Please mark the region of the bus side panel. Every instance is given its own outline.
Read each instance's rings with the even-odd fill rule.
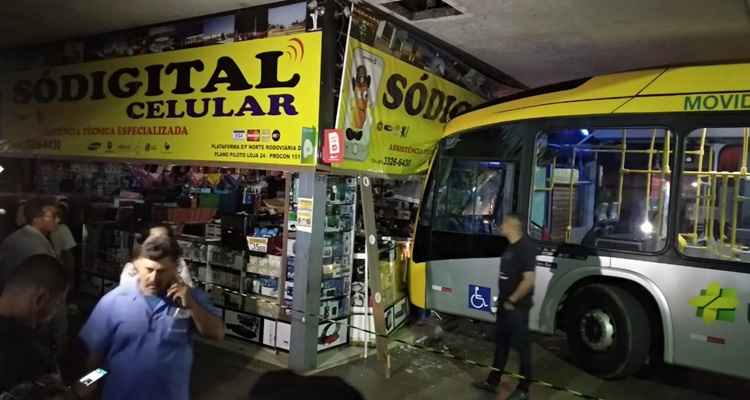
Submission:
[[[555,329],[554,312],[549,315],[542,315],[542,311],[544,307],[544,302],[547,297],[544,289],[549,287],[551,282],[555,275],[555,269],[546,266],[540,267],[538,264],[535,270],[535,289],[533,297],[533,306],[530,312],[529,321],[529,329],[547,334],[553,334]]]
[[[648,262],[621,258],[612,258],[612,266],[630,270],[648,277],[665,295],[673,327],[672,343],[674,351],[674,363],[690,367],[701,368],[732,375],[750,378],[750,368],[746,362],[750,357],[750,346],[747,346],[747,340],[750,336],[750,317],[748,308],[750,303],[750,275],[743,273]]]
[[[427,285],[428,307],[437,311],[485,321],[494,321],[494,315],[485,311],[478,311],[471,303],[473,293],[469,292],[469,285],[490,288],[493,300],[498,294],[497,280],[500,268],[500,258],[482,258],[480,259],[443,260],[429,262],[427,270],[428,281]],[[586,276],[598,274],[601,268],[609,267],[609,257],[590,257],[582,260],[537,256],[535,288],[533,300],[534,305],[530,312],[530,329],[546,333],[554,333],[556,311],[567,289],[583,276],[572,277],[567,272],[587,267],[590,269]]]
[[[428,266],[428,303],[430,308],[437,311],[486,321],[495,321],[495,316],[489,309],[494,306],[492,299],[498,295],[497,279],[499,274],[500,258],[478,258],[472,259],[431,261]],[[474,293],[470,293],[469,285],[475,288],[479,288],[479,297]],[[488,290],[491,294],[488,299],[486,294]]]

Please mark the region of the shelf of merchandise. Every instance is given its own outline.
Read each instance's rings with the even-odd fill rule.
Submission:
[[[323,261],[321,280],[321,319],[349,320],[351,313],[351,291],[353,264],[354,243],[356,226],[357,185],[356,178],[328,175],[328,198],[326,202],[326,225],[324,231],[324,247],[331,247]],[[342,281],[338,286],[334,284],[337,289],[336,296],[323,296],[322,292],[325,284],[333,281]],[[320,352],[350,343],[348,329],[345,334],[345,339],[341,342],[319,348]],[[338,308],[335,316],[326,318],[324,310],[328,311],[326,306],[334,306]],[[321,326],[324,331],[329,322],[321,321]]]
[[[225,323],[229,324],[228,315],[235,313],[252,318],[258,318],[261,325],[270,324],[274,326],[281,324],[289,324],[290,320],[282,308],[286,283],[287,272],[289,231],[289,212],[284,213],[256,215],[252,217],[262,227],[273,226],[282,228],[282,251],[279,271],[263,271],[248,269],[249,260],[251,255],[255,257],[266,257],[267,253],[251,252],[247,250],[242,250],[242,262],[237,261],[230,265],[215,258],[214,252],[227,252],[227,248],[221,247],[221,239],[207,239],[198,237],[180,238],[178,240],[206,246],[199,250],[200,256],[196,255],[194,251],[189,253],[184,251],[189,256],[186,260],[191,264],[193,273],[200,268],[204,279],[199,281],[214,296],[220,296],[220,302],[214,297],[217,307],[225,311]],[[276,288],[274,296],[253,292],[251,282],[251,277],[262,277],[276,280]],[[239,274],[239,287],[237,288],[216,283],[215,276],[219,272]],[[292,182],[296,174],[285,173],[285,204],[289,205],[292,195]],[[224,293],[214,293],[215,289]],[[267,347],[267,344],[255,343]]]
[[[82,289],[84,285],[99,286],[96,293],[87,293],[98,298],[106,292],[102,289],[107,286],[113,287],[119,284],[122,269],[129,259],[132,242],[131,231],[124,230],[116,221],[104,220],[88,221],[86,227],[88,234],[81,244],[82,256],[80,273]],[[112,239],[111,243],[106,242],[107,238]],[[118,243],[117,247],[113,246]]]

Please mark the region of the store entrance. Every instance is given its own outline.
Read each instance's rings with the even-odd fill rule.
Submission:
[[[310,231],[310,198],[300,198],[300,176],[299,172],[231,166],[148,164],[77,160],[15,160],[3,161],[14,182],[27,182],[22,190],[4,189],[9,195],[2,198],[9,215],[4,221],[13,221],[19,201],[39,196],[65,198],[71,208],[65,219],[76,240],[76,282],[73,292],[84,319],[99,299],[128,278],[126,265],[132,260],[134,250],[154,225],[166,225],[173,233],[182,251],[180,264],[190,284],[205,291],[221,311],[227,337],[224,343],[210,343],[251,356],[272,355],[262,360],[284,366],[288,364],[294,312],[295,272],[298,258],[303,266],[308,254],[297,254],[297,233]],[[322,241],[319,314],[316,345],[320,353],[347,345],[374,346],[374,337],[363,332],[375,330],[370,275],[379,273],[384,302],[385,334],[390,334],[407,320],[409,313],[406,285],[410,238],[422,186],[421,179],[372,179],[379,248],[378,264],[366,267],[362,206],[356,177],[327,174],[325,178],[325,197],[316,200],[325,203],[325,215],[320,226]],[[256,345],[270,351],[258,353]],[[322,365],[330,356],[326,355],[318,361]],[[25,169],[28,179],[19,178]]]
[[[33,160],[25,164],[34,171],[29,190],[5,200],[12,211],[20,200],[38,196],[65,198],[72,206],[69,223],[77,241],[77,283],[74,290],[83,303],[91,305],[119,284],[127,272],[123,267],[131,261],[134,249],[147,233],[149,227],[159,224],[167,225],[174,234],[182,251],[181,266],[189,276],[191,284],[206,291],[223,314],[227,334],[236,340],[283,351],[289,351],[289,323],[285,311],[284,288],[294,286],[288,279],[288,264],[293,272],[295,218],[293,184],[296,174],[289,171],[198,165],[145,164],[85,161]]]

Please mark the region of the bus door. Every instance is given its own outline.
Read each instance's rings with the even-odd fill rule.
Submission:
[[[490,132],[472,134],[444,141],[431,173],[424,200],[415,245],[415,261],[429,261],[426,275],[427,307],[434,310],[488,321],[495,320],[492,311],[497,291],[500,257],[507,246],[507,240],[499,236],[496,227],[504,214],[517,211],[520,171],[519,162],[525,147],[521,136],[500,128]]]

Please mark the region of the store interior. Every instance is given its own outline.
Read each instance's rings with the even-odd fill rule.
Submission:
[[[206,291],[223,313],[227,337],[224,342],[211,344],[281,366],[288,365],[295,273],[299,176],[295,171],[267,170],[237,166],[148,164],[94,161],[8,158],[1,161],[5,169],[0,185],[2,206],[10,218],[4,218],[3,235],[17,228],[15,215],[24,201],[37,196],[65,198],[69,208],[63,220],[71,229],[77,242],[75,299],[85,314],[104,294],[117,287],[123,266],[130,261],[134,244],[143,230],[155,224],[168,224],[175,234],[194,285]],[[363,218],[356,177],[328,174],[327,179],[325,224],[322,260],[318,348],[321,358],[338,360],[361,356],[363,346],[374,347],[374,338],[348,326],[373,331],[372,299],[366,264]],[[374,178],[372,187],[379,240],[379,269],[385,309],[386,330],[389,334],[406,322],[410,312],[406,289],[409,241],[422,186],[419,178],[390,179]],[[345,355],[327,352],[335,348],[351,350]]]

